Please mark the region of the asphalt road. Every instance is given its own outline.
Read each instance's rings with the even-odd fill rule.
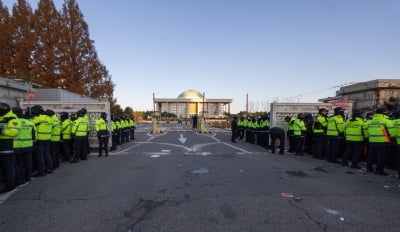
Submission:
[[[215,232],[308,231],[383,231],[387,232],[400,230],[400,180],[395,177],[395,170],[387,170],[392,176],[387,177],[375,175],[314,159],[309,156],[299,157],[289,154],[282,155],[272,154],[260,147],[241,141],[230,143],[230,131],[209,128],[211,133],[199,134],[186,125],[166,125],[166,133],[149,135],[150,125],[140,125],[136,132],[136,140],[125,144],[117,151],[112,153],[109,157],[98,157],[93,152],[88,160],[74,164],[64,163],[55,173],[42,178],[38,178],[8,194],[0,195],[0,231],[9,232],[13,231],[24,232],[48,231],[55,232],[87,231],[144,232]]]

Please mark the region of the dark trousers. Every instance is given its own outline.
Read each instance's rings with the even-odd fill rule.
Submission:
[[[121,145],[121,131],[119,128],[118,131],[116,133],[116,145]]]
[[[324,158],[325,156],[326,149],[327,143],[327,137],[325,134],[321,133],[317,133],[315,134],[314,135],[314,140],[312,150],[312,154],[314,158]]]
[[[86,146],[85,141],[86,137],[84,136],[77,136],[74,138],[75,152],[74,161],[79,161],[81,159],[87,159],[86,153],[85,155],[84,153],[86,149]]]
[[[5,189],[12,189],[16,187],[16,155],[12,153],[10,154],[0,154],[0,160],[1,166],[5,180]]]
[[[129,142],[130,140],[130,129],[124,129],[126,130],[125,133],[125,142]]]
[[[293,134],[293,131],[288,131],[287,134],[289,142],[289,147],[288,151],[292,153],[293,152],[295,152],[296,148],[296,140]]]
[[[339,150],[341,148],[339,148],[341,140],[336,136],[328,136],[328,143],[327,160],[329,162],[339,162],[337,161]]]
[[[254,144],[255,144],[256,140],[256,134],[255,130],[249,130],[249,141],[247,142]]]
[[[35,158],[37,166],[38,174],[45,174],[46,169],[47,170],[51,170],[53,169],[51,156],[49,146],[50,148],[50,141],[44,141],[38,140],[36,145],[36,149]]]
[[[304,146],[305,138],[304,136],[296,135],[294,137],[296,142],[296,146],[295,151],[296,155],[303,155]]]
[[[60,165],[60,142],[52,141],[50,143],[50,152],[52,159],[53,165],[53,169],[55,169],[59,167]]]
[[[237,133],[237,129],[232,129],[231,134],[232,132],[231,137],[231,142],[236,142]]]
[[[245,132],[245,140],[246,142],[250,142],[250,135],[251,133],[249,129],[246,129]]]
[[[32,166],[32,152],[31,148],[27,148],[25,149],[18,149],[16,152],[16,184],[19,185],[31,180]]]
[[[127,141],[128,135],[127,137],[128,133],[126,130],[128,129],[123,129],[121,135],[121,143],[125,143],[130,141],[128,139]]]
[[[342,163],[342,164],[347,166],[348,165],[348,161],[351,157],[352,165],[350,166],[354,167],[357,167],[362,153],[363,151],[364,142],[362,141],[346,141],[345,151],[343,156]]]
[[[113,132],[112,137],[112,143],[111,148],[112,150],[116,149],[117,143],[117,137],[118,137],[117,133]]]
[[[63,157],[64,155],[63,160],[66,161],[70,161],[72,156],[72,152],[71,154],[72,148],[71,150],[72,146],[72,141],[69,139],[65,139],[61,142],[61,146]]]
[[[264,138],[265,134],[261,131],[257,131],[255,132],[256,140],[256,144],[259,145],[264,146],[265,142],[265,136]]]
[[[388,151],[389,146],[386,142],[380,143],[371,143],[370,141],[368,149],[367,166],[368,171],[369,170],[373,170],[373,166],[375,159],[377,163],[376,171],[379,172],[383,172],[385,163],[385,159]]]
[[[22,153],[18,151],[15,151],[15,156],[16,160],[15,167],[15,186],[18,186],[25,183],[24,172],[23,164],[23,160]]]
[[[98,137],[99,149],[98,147],[99,152],[99,156],[102,156],[103,149],[105,151],[105,155],[108,156],[108,142],[109,138],[108,136],[106,137]]]
[[[259,136],[261,141],[258,141],[257,142],[257,144],[268,149],[269,147],[270,140],[270,136],[269,131],[261,131],[257,133],[257,137],[258,136]],[[258,137],[257,138],[257,141],[258,140]]]
[[[242,127],[240,128],[239,129],[239,138],[242,140],[244,137],[244,133],[245,135],[244,130],[244,128]]]

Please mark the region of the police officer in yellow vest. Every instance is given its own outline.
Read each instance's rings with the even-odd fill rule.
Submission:
[[[54,170],[60,166],[60,157],[61,133],[61,128],[60,121],[54,111],[49,109],[44,112],[51,118],[52,129],[50,145],[50,153],[52,157],[53,165]]]
[[[85,118],[85,114],[83,110],[79,110],[76,115],[77,115],[77,119],[73,122],[71,133],[74,137],[75,153],[74,159],[70,162],[75,163],[76,163],[80,160],[85,160],[87,159],[86,146],[85,140],[87,139],[88,127],[88,123],[86,119]]]
[[[299,113],[293,124],[294,137],[296,141],[296,144],[295,155],[303,156],[304,154],[304,146],[306,129],[304,121],[303,122],[304,115],[303,113]]]
[[[122,128],[123,130],[120,117],[116,116],[115,119],[116,129],[117,127],[116,132],[116,143],[117,145],[121,145],[122,144],[121,140],[122,134]]]
[[[116,150],[117,143],[118,131],[116,119],[116,117],[113,113],[111,116],[111,134],[112,138],[111,140],[112,144],[111,145],[111,149],[109,150],[113,151]]]
[[[130,135],[130,139],[132,140],[135,140],[135,133],[136,125],[135,120],[136,119],[132,118],[129,120],[131,129]]]
[[[86,137],[83,142],[84,142],[84,150],[81,151],[81,158],[83,157],[84,160],[87,159],[87,156],[90,152],[89,140],[89,136],[91,129],[91,122],[89,117],[87,113],[87,109],[86,108],[82,108],[81,111],[83,112],[84,116],[83,116],[87,123],[87,130]]]
[[[339,155],[341,145],[342,146],[343,146],[344,138],[344,112],[341,106],[336,108],[334,108],[334,115],[329,118],[327,128],[328,146],[327,161],[330,162],[335,163],[339,163],[337,159]]]
[[[393,120],[392,121],[394,129],[393,128],[394,133],[392,136],[393,140],[392,143],[394,143],[395,147],[395,155],[397,160],[398,176],[399,180],[400,178],[400,110],[398,110],[394,112],[392,116]]]
[[[17,116],[21,123],[21,128],[18,134],[14,139],[14,150],[16,155],[17,161],[17,171],[19,172],[19,176],[17,173],[17,183],[22,184],[31,181],[32,164],[33,154],[33,148],[34,140],[36,140],[36,128],[34,124],[29,120],[25,118],[23,111],[20,107],[13,107],[12,109],[13,113]]]
[[[327,117],[328,111],[326,108],[321,108],[320,110],[319,108],[319,113],[314,120],[312,129],[313,133],[314,141],[313,140],[312,154],[314,158],[321,159],[325,157],[327,142],[327,137],[326,133],[327,129],[328,121]]]
[[[108,154],[108,144],[110,133],[108,128],[108,124],[107,119],[106,120],[107,114],[104,112],[102,112],[100,118],[96,120],[95,124],[95,128],[97,135],[99,145],[98,152],[99,152],[98,157],[100,157],[102,156],[102,152],[103,150],[105,151],[105,155],[107,158]]]
[[[343,155],[342,164],[344,166],[348,166],[348,160],[351,158],[352,161],[351,168],[359,169],[358,163],[361,155],[363,151],[364,141],[364,121],[362,117],[361,112],[355,109],[352,114],[352,118],[345,123],[345,141],[346,139],[345,150]]]
[[[37,130],[37,140],[36,145],[35,158],[37,166],[37,172],[33,177],[41,177],[46,175],[46,173],[51,173],[53,168],[52,164],[53,165],[50,153],[50,145],[52,128],[51,119],[48,115],[44,114],[43,108],[39,105],[36,105],[31,108],[31,112],[33,117],[31,120],[35,125]]]
[[[0,194],[14,190],[16,187],[16,157],[14,151],[13,144],[13,140],[18,134],[21,128],[21,122],[17,118],[17,117],[11,110],[9,105],[1,102],[0,105],[0,163],[3,170],[4,175],[5,179],[5,184],[4,188],[0,190]]]
[[[294,130],[293,126],[295,119],[294,117],[287,116],[286,115],[285,120],[287,123],[286,133],[289,141],[289,147],[288,152],[290,153],[294,153],[296,149],[296,141],[294,137]]]
[[[375,113],[371,121],[366,122],[364,126],[365,137],[368,138],[369,148],[368,146],[367,169],[368,172],[373,172],[374,170],[373,165],[375,160],[377,160],[377,165],[375,173],[379,175],[388,175],[384,170],[385,160],[389,147],[391,140],[390,136],[395,134],[392,120],[387,119],[385,115],[386,109],[384,108],[378,108]]]
[[[72,143],[71,131],[72,129],[73,123],[69,118],[69,116],[67,112],[63,112],[60,114],[61,124],[61,147],[63,156],[63,160],[61,161],[65,161],[69,162],[71,160],[72,154],[72,148],[73,150]]]

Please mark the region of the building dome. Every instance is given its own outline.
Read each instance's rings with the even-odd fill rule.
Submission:
[[[187,90],[183,92],[177,97],[179,98],[192,99],[196,99],[201,98],[204,96],[201,93],[195,90]]]

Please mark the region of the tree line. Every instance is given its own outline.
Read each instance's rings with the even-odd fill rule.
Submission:
[[[105,100],[110,102],[112,109],[121,110],[113,96],[115,85],[106,67],[100,60],[94,45],[94,41],[90,39],[88,26],[75,0],[65,0],[61,9],[57,10],[52,0],[40,0],[35,11],[26,0],[17,0],[10,10],[0,1],[0,76],[8,78],[21,80],[31,84],[36,87],[62,88],[72,92],[104,101]]]

